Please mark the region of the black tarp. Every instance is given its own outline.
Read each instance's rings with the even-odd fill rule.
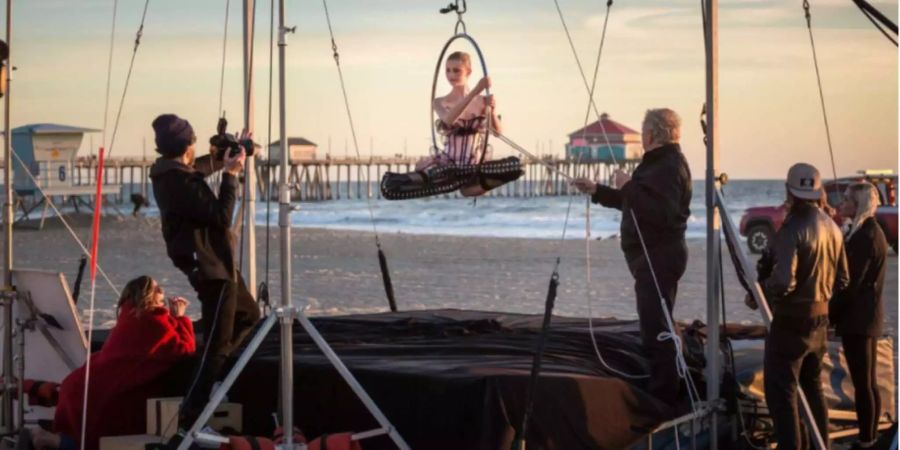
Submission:
[[[541,316],[454,310],[423,311],[314,318],[313,323],[413,449],[508,449],[522,414],[533,349],[541,321]],[[669,409],[641,389],[645,382],[620,380],[601,365],[592,346],[586,319],[554,317],[545,353],[543,370],[536,395],[534,413],[527,437],[529,449],[613,449],[627,447],[664,419]],[[295,422],[309,436],[344,431],[360,432],[378,427],[375,421],[298,324],[294,332]],[[244,433],[270,436],[274,422],[271,414],[277,410],[280,349],[277,328],[269,334],[229,394],[229,399],[244,404]],[[641,354],[637,322],[604,319],[593,321],[599,350],[609,365],[626,373],[647,374],[647,361]],[[363,448],[394,448],[388,438],[367,439]],[[697,341],[691,345],[702,353]]]

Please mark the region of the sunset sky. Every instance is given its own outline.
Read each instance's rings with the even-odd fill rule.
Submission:
[[[802,160],[818,166],[825,175],[831,172],[809,41],[801,1],[742,0],[723,2],[720,13],[721,168],[735,178],[782,178],[791,164]],[[424,154],[430,144],[430,82],[440,49],[452,33],[456,17],[436,12],[449,1],[377,0],[332,0],[329,5],[363,155]],[[535,152],[562,154],[567,134],[583,126],[587,96],[552,0],[471,0],[465,19],[469,33],[478,41],[486,57],[506,135]],[[622,123],[638,129],[645,109],[666,106],[681,113],[684,124],[682,144],[696,178],[702,177],[705,165],[698,118],[704,95],[704,54],[699,0],[617,0],[612,8],[595,98],[600,108]],[[102,128],[113,0],[47,1],[13,3],[13,127],[38,121]],[[151,0],[113,156],[140,156],[145,138],[148,156],[153,154],[152,118],[161,113],[174,112],[190,120],[203,143],[216,125],[226,0]],[[898,169],[898,51],[862,15],[851,0],[812,0],[813,23],[839,176],[870,168]],[[286,23],[298,31],[288,37],[287,60],[288,136],[305,136],[335,156],[343,156],[350,136],[321,1],[286,1]],[[603,1],[559,0],[583,63],[590,72],[593,66],[606,8]],[[119,2],[107,136],[110,136],[144,1]],[[228,32],[224,106],[233,125],[241,124],[241,1],[232,0]],[[269,1],[258,2],[255,77],[257,138],[267,141]],[[873,2],[896,22],[897,2]],[[273,135],[277,137],[277,99],[273,105]],[[498,143],[495,154],[512,154],[512,150]],[[101,133],[93,136],[94,147],[100,146]],[[442,77],[438,93],[449,90]]]

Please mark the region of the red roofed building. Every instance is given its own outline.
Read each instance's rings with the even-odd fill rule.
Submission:
[[[609,113],[602,113],[601,119],[590,124],[586,127],[575,131],[569,134],[569,141],[566,145],[566,154],[568,159],[576,161],[595,161],[608,162],[625,161],[631,159],[639,159],[642,153],[641,134],[636,130],[610,119]]]

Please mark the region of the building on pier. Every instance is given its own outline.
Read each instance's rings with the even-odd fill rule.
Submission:
[[[614,163],[634,159],[640,159],[642,151],[641,136],[640,132],[611,119],[608,113],[602,113],[600,119],[588,125],[569,134],[569,141],[566,145],[566,156],[569,161]]]
[[[317,144],[314,143],[302,137],[288,137],[289,162],[293,164],[313,161],[317,161]],[[282,154],[281,144],[280,140],[276,140],[268,145],[268,153],[269,161],[274,164],[280,163],[280,159]]]

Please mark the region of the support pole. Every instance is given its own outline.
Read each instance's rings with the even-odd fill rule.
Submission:
[[[7,88],[4,99],[4,171],[4,188],[5,194],[3,207],[4,229],[3,285],[6,290],[12,290],[13,248],[13,194],[11,173],[12,169],[10,113],[11,100],[9,75],[12,71],[11,18],[11,9],[12,0],[6,0],[6,41],[9,51],[9,55],[7,59],[6,84]],[[10,385],[14,377],[13,364],[13,300],[4,303],[3,313],[2,356],[2,371],[4,383]],[[5,389],[0,402],[0,431],[4,434],[11,433],[15,430],[12,393],[13,389]]]
[[[706,47],[706,101],[708,126],[706,147],[707,153],[706,181],[707,229],[707,327],[708,332],[706,353],[707,363],[706,375],[707,385],[707,402],[715,405],[720,395],[720,356],[719,343],[720,337],[719,328],[721,280],[717,265],[721,249],[721,235],[715,193],[718,188],[718,162],[719,144],[718,121],[718,0],[705,0],[706,19],[704,28]],[[718,441],[717,413],[713,411],[710,415],[710,450],[716,450]]]
[[[284,0],[278,0],[279,16],[278,60],[279,96],[279,134],[281,155],[280,166],[281,184],[279,188],[279,225],[281,250],[280,254],[281,270],[281,304],[286,313],[281,318],[280,334],[281,342],[281,395],[282,429],[285,430],[283,448],[289,449],[293,448],[293,392],[293,322],[294,318],[291,293],[291,241],[290,230],[291,197],[288,184],[289,148],[287,137],[286,120],[285,65],[286,29],[284,23]]]
[[[255,220],[256,214],[256,200],[257,196],[256,181],[255,157],[248,157],[245,164],[244,195],[245,201],[244,238],[247,267],[245,274],[250,291],[255,295],[257,283],[257,264]],[[255,127],[254,112],[253,75],[253,53],[255,10],[255,0],[244,0],[243,11],[244,22],[243,31],[243,62],[244,68],[243,87],[244,129],[252,133]]]

